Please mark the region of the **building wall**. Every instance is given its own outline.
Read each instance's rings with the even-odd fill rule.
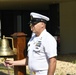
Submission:
[[[1,38],[1,12],[0,14],[0,40]]]
[[[60,49],[62,54],[72,53],[76,53],[76,1],[71,2],[61,3],[60,4],[60,30],[61,44],[61,49]]]

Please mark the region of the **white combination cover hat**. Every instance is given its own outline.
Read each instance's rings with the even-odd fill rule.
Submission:
[[[34,17],[32,18],[37,18],[42,19],[46,21],[49,21],[50,20],[49,17],[43,15],[38,13],[32,12],[31,11],[30,16]]]

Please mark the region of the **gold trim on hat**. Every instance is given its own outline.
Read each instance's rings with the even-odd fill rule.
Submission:
[[[33,17],[32,15],[30,19],[31,19],[32,21]]]

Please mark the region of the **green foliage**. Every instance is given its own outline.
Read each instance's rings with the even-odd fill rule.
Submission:
[[[71,62],[74,64],[76,64],[76,60],[75,60]]]

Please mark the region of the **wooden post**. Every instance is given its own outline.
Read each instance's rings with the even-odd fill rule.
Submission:
[[[15,33],[11,35],[13,38],[14,42],[14,46],[17,50],[17,54],[14,58],[14,60],[20,60],[24,58],[25,58],[25,54],[26,44],[26,34],[25,34],[22,32],[19,32]],[[17,75],[26,75],[26,67],[24,66],[17,66],[15,67],[14,68],[14,74]]]

